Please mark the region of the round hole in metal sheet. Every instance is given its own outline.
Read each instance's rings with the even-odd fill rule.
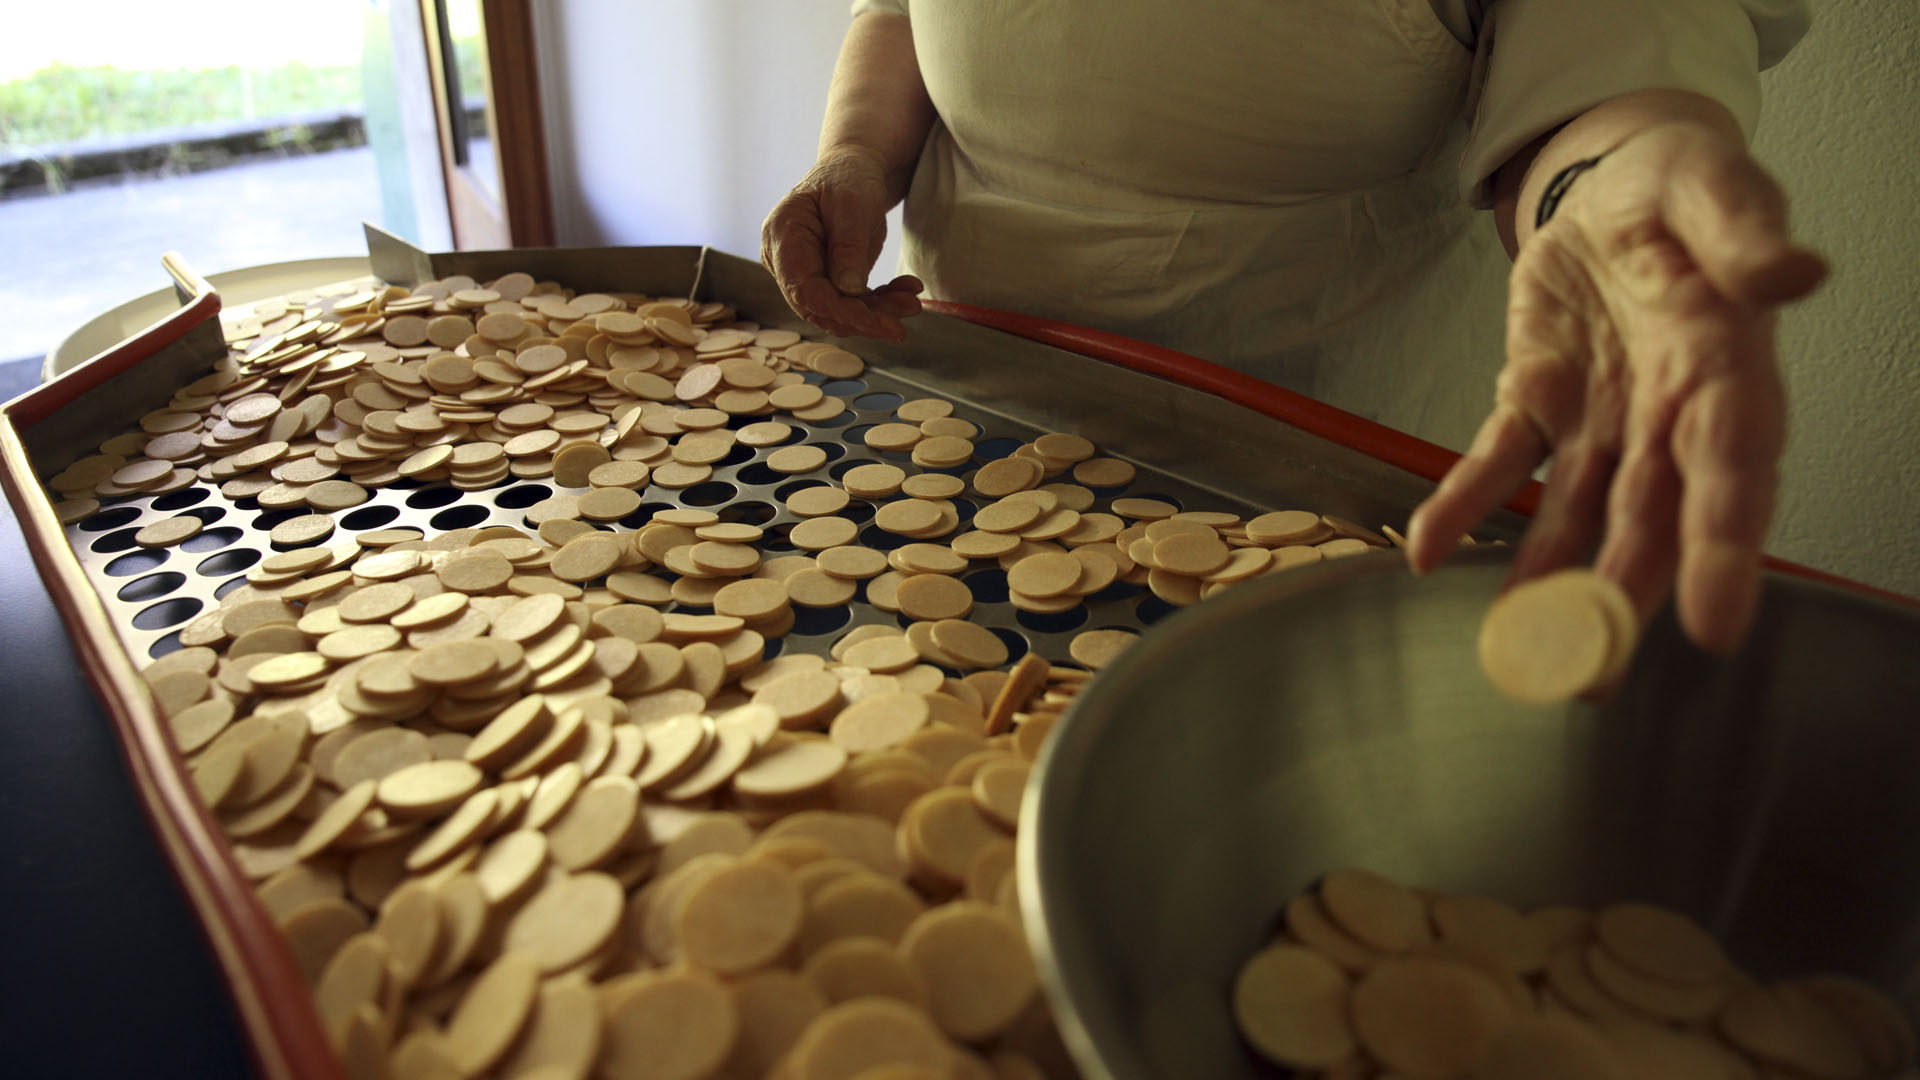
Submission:
[[[282,522],[314,513],[310,508],[302,506],[267,510],[259,513],[251,522],[252,527],[262,532],[268,532]]]
[[[1054,614],[1045,614],[1016,610],[1015,619],[1021,625],[1037,632],[1054,633],[1071,631],[1083,626],[1091,616],[1084,604],[1080,604],[1066,611]]]
[[[978,512],[978,506],[968,498],[962,497],[955,497],[947,500],[954,508],[959,518],[960,526],[956,528],[956,532],[970,523]]]
[[[1031,644],[1025,636],[1010,628],[994,626],[989,626],[989,630],[1002,640],[1008,650],[1008,657],[1009,661],[1017,660],[1028,652],[1032,650]]]
[[[852,609],[845,606],[827,608],[814,608],[794,607],[795,621],[791,634],[810,636],[831,633],[852,621]]]
[[[785,638],[767,638],[764,643],[762,662],[771,660],[780,654],[784,645]]]
[[[118,599],[128,602],[140,602],[159,598],[175,591],[186,582],[186,575],[172,571],[165,571],[146,575],[129,582],[117,592]]]
[[[350,531],[363,531],[384,527],[399,518],[401,513],[398,508],[387,505],[370,505],[358,508],[347,514],[339,520],[339,526]]]
[[[637,523],[629,526],[635,528],[650,521],[654,515],[663,511],[678,509],[675,503],[661,501],[643,502],[632,514],[622,520],[623,525],[638,519]]]
[[[826,395],[851,398],[864,393],[868,387],[864,381],[856,379],[847,379],[829,381],[822,384],[821,388]]]
[[[128,550],[136,546],[135,537],[139,530],[134,528],[127,528],[103,535],[94,540],[90,546],[92,551],[103,554]]]
[[[220,550],[240,540],[244,535],[243,529],[231,526],[222,526],[204,531],[178,545],[184,550],[196,553]]]
[[[891,551],[911,543],[919,542],[915,538],[897,535],[880,528],[876,525],[871,525],[859,530],[860,541],[865,546],[882,551]]]
[[[216,506],[201,506],[185,510],[181,516],[193,517],[201,521],[203,525],[210,525],[226,517],[226,509]]]
[[[193,486],[158,497],[150,504],[154,510],[171,512],[196,505],[210,496],[209,489],[199,486]]]
[[[1144,626],[1149,626],[1179,609],[1154,595],[1146,595],[1141,598],[1134,608],[1136,616]]]
[[[976,604],[985,604],[1006,602],[1009,594],[1006,571],[996,568],[976,571],[963,576],[962,581],[973,595]]]
[[[885,391],[874,391],[855,398],[849,403],[853,408],[865,411],[874,411],[892,413],[902,405],[905,400],[901,394]]]
[[[718,513],[723,522],[757,525],[764,525],[778,516],[778,509],[770,503],[754,500],[732,503]]]
[[[87,532],[102,532],[117,528],[135,520],[141,515],[141,510],[137,507],[123,505],[100,511],[83,520],[79,525],[80,530]]]
[[[876,424],[864,423],[847,427],[839,436],[848,443],[862,451],[871,449],[866,446],[865,439],[867,433],[877,426]]]
[[[104,571],[107,575],[117,577],[128,577],[154,569],[167,560],[167,552],[163,549],[139,549],[116,558],[105,567]]]
[[[802,378],[805,383],[818,386],[823,385],[829,381],[828,377],[821,373],[810,370],[802,373]]]
[[[854,499],[836,515],[863,525],[872,520],[876,512],[874,507],[869,503],[858,499]]]
[[[135,628],[149,631],[165,629],[187,621],[199,613],[205,605],[201,600],[191,597],[175,597],[158,602],[136,613],[131,621]]]
[[[447,485],[442,484],[434,486],[422,488],[409,495],[405,501],[407,506],[414,509],[436,509],[459,501],[463,495],[462,491]]]
[[[495,504],[506,509],[524,509],[553,495],[553,489],[547,485],[535,484],[518,484],[494,497]]]
[[[223,599],[229,594],[247,584],[246,575],[238,575],[217,586],[214,593],[216,599]]]
[[[710,507],[724,504],[740,495],[737,485],[724,481],[709,481],[684,489],[681,493],[681,499],[687,506]]]
[[[774,489],[773,495],[783,503],[797,493],[809,489],[834,486],[818,479],[801,479],[799,480],[786,480]]]
[[[183,647],[181,640],[181,630],[174,630],[154,642],[149,648],[148,652],[151,659],[157,659],[179,650]]]
[[[974,459],[978,461],[996,460],[1011,455],[1022,443],[1018,440],[1005,437],[995,437],[974,442]]]
[[[444,532],[465,528],[476,527],[486,520],[491,513],[487,506],[468,503],[450,507],[439,512],[430,519],[430,523],[433,528]]]
[[[259,562],[262,557],[260,552],[250,548],[240,547],[216,553],[198,563],[195,569],[197,573],[209,577],[219,577],[246,571]]]
[[[786,475],[777,472],[764,464],[758,462],[740,467],[735,476],[742,483],[757,487],[768,486],[778,484],[787,479]]]
[[[1139,595],[1146,590],[1143,586],[1117,581],[1088,597],[1087,603],[1102,603],[1127,600]]]
[[[741,465],[754,460],[758,452],[757,448],[736,443],[729,450],[726,456],[714,464],[714,468],[720,468]]]

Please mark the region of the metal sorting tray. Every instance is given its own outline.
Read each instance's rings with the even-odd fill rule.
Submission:
[[[273,547],[266,531],[276,522],[305,510],[266,511],[202,483],[170,494],[118,498],[62,531],[39,482],[155,408],[225,353],[214,292],[186,268],[169,261],[184,307],[161,323],[6,407],[0,430],[5,482],[38,563],[118,730],[150,817],[223,965],[264,1075],[276,1077],[337,1075],[286,948],[240,873],[217,825],[194,796],[136,669],[171,647],[179,628],[212,605]],[[762,464],[767,451],[738,447],[706,483],[678,492],[653,487],[625,528],[668,506],[697,506],[768,527],[767,548],[778,549],[781,528],[798,520],[783,504],[785,494],[873,461],[908,462],[907,455],[871,451],[859,438],[866,427],[887,420],[901,399],[935,395],[955,402],[955,415],[980,425],[980,458],[1001,456],[1048,430],[1077,432],[1140,470],[1123,494],[1167,499],[1186,508],[1255,513],[1268,509],[1311,508],[1373,526],[1402,523],[1431,482],[1398,466],[1190,385],[978,325],[981,314],[954,308],[966,317],[930,313],[913,321],[908,345],[839,341],[871,363],[861,378],[823,384],[851,408],[826,425],[792,420],[794,439],[825,449],[829,464],[812,474],[784,477]],[[429,254],[368,227],[375,276],[400,285],[462,273],[482,280],[519,270],[575,288],[723,300],[760,325],[806,331],[759,264],[703,248],[565,249]],[[377,490],[369,502],[336,514],[335,544],[368,529],[413,525],[431,532],[493,524],[526,527],[524,509],[561,489],[549,481],[507,481],[482,493],[413,484]],[[1074,633],[1104,627],[1144,628],[1172,609],[1143,588],[1117,584],[1063,615],[1037,615],[1013,609],[998,569],[976,569],[963,577],[977,597],[973,619],[997,630],[1016,656],[1030,648],[1062,662]],[[804,611],[778,649],[820,651],[858,623],[896,623],[896,617],[864,603],[863,592],[846,610]],[[147,551],[131,539],[142,525],[180,512],[202,517],[208,528],[178,548]],[[873,506],[856,499],[843,514],[861,522],[861,543],[884,550],[908,542],[871,526]],[[1504,510],[1481,535],[1511,539],[1524,519]],[[1319,417],[1365,429],[1365,422],[1307,402]],[[982,499],[956,498],[963,526]],[[1194,362],[1196,385],[1218,369]],[[1422,453],[1445,453],[1387,432]]]

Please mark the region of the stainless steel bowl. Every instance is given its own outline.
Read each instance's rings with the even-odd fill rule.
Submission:
[[[1503,554],[1487,550],[1418,579],[1384,552],[1261,580],[1164,621],[1091,685],[1058,730],[1029,791],[1018,869],[1028,927],[1064,1037],[1088,1077],[1126,1080],[1271,1076],[1240,1044],[1225,1004],[1237,966],[1271,936],[1281,903],[1332,866],[1362,865],[1415,884],[1496,895],[1519,905],[1644,899],[1685,910],[1722,938],[1737,961],[1760,975],[1840,969],[1877,982],[1913,1009],[1920,1001],[1920,612],[1797,580],[1770,577],[1755,633],[1738,657],[1719,661],[1689,647],[1670,617],[1648,631],[1624,690],[1607,707],[1523,708],[1499,698],[1478,671],[1474,642],[1479,618],[1506,571]]]

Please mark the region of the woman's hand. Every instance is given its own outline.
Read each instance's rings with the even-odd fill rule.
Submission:
[[[1710,124],[1668,123],[1644,128],[1625,140],[1571,186],[1555,217],[1521,246],[1510,280],[1506,365],[1497,382],[1496,405],[1468,452],[1415,514],[1410,527],[1410,558],[1418,571],[1437,566],[1461,535],[1516,492],[1546,457],[1554,458],[1538,513],[1516,555],[1510,584],[1583,560],[1597,547],[1596,570],[1624,586],[1646,620],[1677,584],[1680,622],[1703,648],[1729,653],[1743,640],[1757,605],[1761,548],[1772,513],[1786,422],[1786,401],[1774,354],[1774,310],[1815,290],[1827,272],[1823,260],[1790,240],[1785,195],[1736,138]]]
[[[886,238],[886,212],[893,201],[888,189],[886,167],[879,155],[853,147],[826,151],[799,184],[777,204],[763,224],[761,260],[777,280],[790,306],[802,317],[833,334],[905,340],[901,319],[920,313],[921,281],[903,275],[871,291],[865,284]]]

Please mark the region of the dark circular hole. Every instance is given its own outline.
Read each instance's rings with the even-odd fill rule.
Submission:
[[[622,524],[633,523],[630,527],[637,527],[650,521],[655,514],[664,511],[678,509],[676,505],[669,502],[656,501],[642,503],[635,511],[626,518],[622,519]]]
[[[862,500],[852,499],[848,506],[842,509],[837,515],[861,524],[871,521],[876,512],[873,505]]]
[[[139,530],[131,527],[100,536],[89,545],[94,552],[103,554],[131,549],[136,546],[135,537]]]
[[[970,573],[963,577],[963,583],[967,585],[977,604],[1006,602],[1009,594],[1005,571],[997,568]]]
[[[1066,611],[1055,614],[1042,614],[1016,609],[1016,621],[1023,626],[1038,632],[1054,633],[1074,630],[1085,624],[1089,618],[1089,613],[1084,604],[1080,604]]]
[[[779,555],[789,554],[798,551],[797,547],[789,540],[784,530],[768,532],[756,544],[764,553]]]
[[[98,512],[79,523],[80,530],[87,532],[101,532],[117,528],[137,519],[141,513],[138,507],[120,506]]]
[[[852,621],[852,610],[847,606],[831,608],[795,608],[795,621],[792,633],[802,635],[817,635],[830,633]]]
[[[735,475],[740,482],[758,487],[779,484],[787,479],[785,475],[774,470],[762,463],[755,462],[741,467]]]
[[[264,511],[257,515],[251,523],[253,527],[263,532],[269,531],[282,522],[313,513],[309,507],[288,507]]]
[[[708,481],[683,490],[680,497],[686,505],[707,507],[723,504],[738,496],[739,490],[734,484],[724,481]]]
[[[164,550],[140,549],[116,558],[105,567],[105,571],[109,576],[128,577],[154,569],[166,560],[167,554]]]
[[[210,525],[226,517],[226,509],[216,506],[203,506],[186,510],[182,515],[198,519],[205,525]]]
[[[506,509],[524,509],[552,495],[554,491],[549,486],[537,484],[519,484],[497,495],[494,500],[497,505]]]
[[[1139,600],[1135,608],[1136,616],[1143,625],[1152,625],[1162,618],[1178,610],[1176,606],[1168,603],[1153,595],[1148,595]]]
[[[847,473],[855,469],[872,462],[863,457],[847,457],[833,462],[828,468],[828,475],[837,480],[843,480]]]
[[[962,527],[971,522],[978,510],[977,505],[967,498],[961,497],[955,497],[948,500],[955,509]]]
[[[1007,647],[1009,660],[1017,660],[1031,650],[1030,644],[1024,636],[1011,629],[1000,627],[989,627],[990,631],[1000,638]]]
[[[719,513],[722,521],[755,525],[764,525],[775,518],[778,513],[777,508],[768,503],[760,501],[743,501],[731,505]]]
[[[459,490],[447,485],[438,485],[431,487],[422,488],[407,497],[406,503],[411,509],[434,509],[446,506],[459,500],[463,493]]]
[[[209,489],[198,486],[193,486],[158,497],[150,504],[153,509],[163,511],[173,511],[196,505],[210,496]]]
[[[229,594],[247,584],[245,575],[241,575],[232,578],[216,587],[214,594],[217,599],[223,599]]]
[[[175,630],[158,639],[149,649],[149,656],[153,659],[158,659],[182,648],[181,631]]]
[[[764,642],[763,661],[771,660],[780,654],[783,648],[784,638],[769,638]]]
[[[1123,601],[1139,595],[1145,591],[1143,586],[1117,581],[1087,598],[1087,603],[1094,604],[1119,601]]]
[[[882,411],[890,414],[905,402],[901,394],[883,391],[878,391],[861,395],[850,402],[853,408],[866,411]]]
[[[894,534],[875,526],[869,526],[860,530],[859,535],[864,546],[882,551],[890,551],[908,544],[918,542],[913,538]]]
[[[368,505],[355,510],[341,518],[339,522],[340,527],[350,530],[359,531],[381,528],[397,519],[401,515],[398,508],[386,505]]]
[[[205,530],[179,545],[184,550],[195,553],[213,551],[226,547],[241,539],[244,534],[240,528],[228,526]]]
[[[821,388],[826,395],[841,397],[853,397],[861,394],[867,390],[867,385],[864,381],[856,379],[830,381],[823,383]]]
[[[802,491],[815,488],[833,486],[817,479],[788,480],[774,489],[774,496],[783,502],[789,499],[795,494]]]
[[[842,443],[830,442],[810,443],[825,452],[827,463],[835,462],[845,457],[848,453],[848,447]]]
[[[178,625],[197,615],[204,606],[200,599],[189,597],[177,597],[159,602],[143,609],[133,617],[132,622],[136,628],[144,630],[158,630]]]
[[[724,458],[715,463],[715,468],[719,468],[744,464],[755,459],[758,452],[756,448],[736,443]]]
[[[206,577],[218,577],[246,571],[260,561],[261,555],[258,551],[248,548],[232,548],[208,557],[196,565],[196,572]]]
[[[434,529],[446,531],[475,527],[486,520],[490,512],[486,505],[464,504],[450,507],[437,513],[429,520]]]
[[[878,425],[867,423],[863,423],[848,427],[840,433],[840,438],[852,445],[857,446],[864,450],[868,449],[865,443],[865,435]]]
[[[1005,437],[995,437],[978,441],[974,444],[974,459],[981,461],[994,460],[1010,456],[1022,443],[1018,440]]]
[[[811,371],[807,371],[802,374],[803,382],[810,385],[822,386],[828,381],[828,377],[822,373]]]
[[[185,575],[177,572],[167,571],[152,574],[133,580],[121,588],[117,594],[119,599],[129,602],[137,602],[159,598],[178,589],[186,580]]]

